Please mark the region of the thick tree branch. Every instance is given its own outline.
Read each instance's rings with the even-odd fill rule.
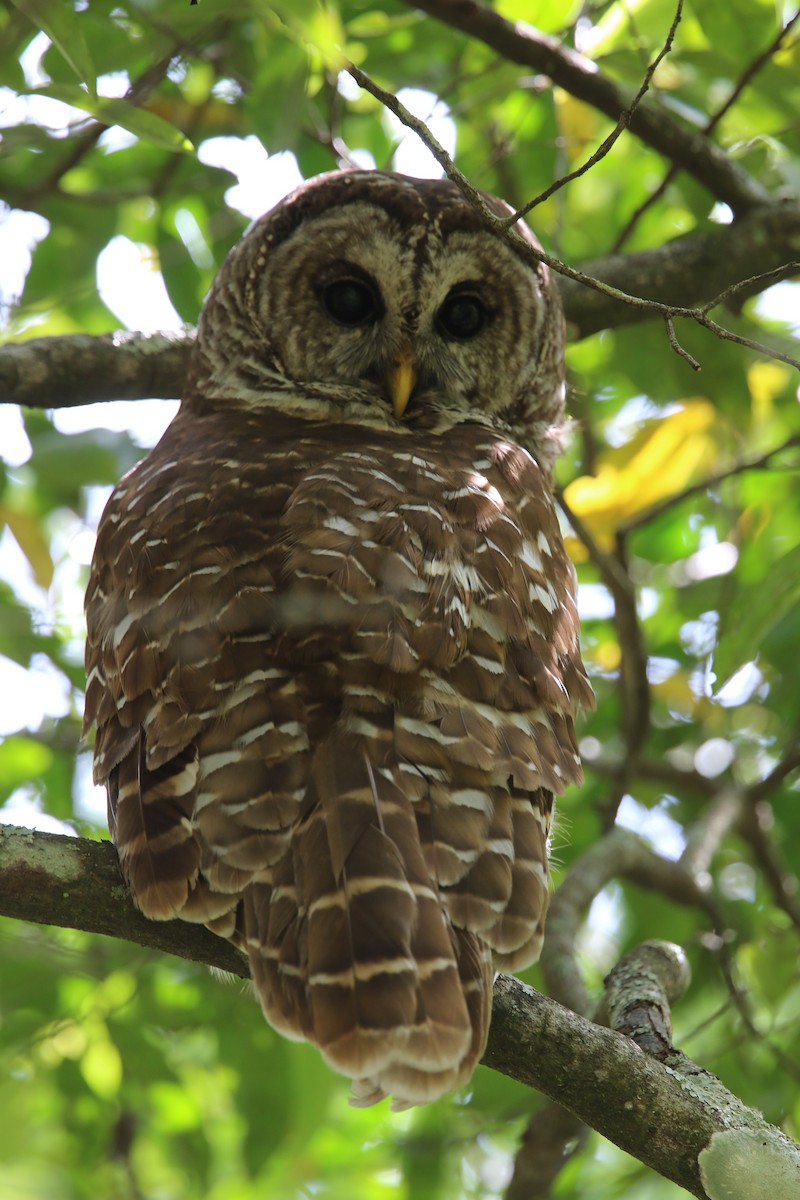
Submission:
[[[757,54],[743,71],[723,104],[716,110],[703,127],[702,133],[709,136],[738,100],[747,86],[780,48],[786,36],[800,17],[799,9],[789,19],[770,44]],[[679,164],[672,163],[660,183],[634,211],[614,243],[613,252],[618,252],[631,234],[645,212],[656,204],[680,170]]]
[[[0,914],[32,922],[55,925],[116,937],[142,946],[206,964],[249,979],[248,962],[233,946],[204,928],[179,921],[150,922],[136,909],[120,873],[115,850],[110,841],[99,842],[0,825]]]
[[[426,12],[443,23],[483,42],[505,59],[546,75],[557,85],[616,121],[624,110],[630,107],[632,97],[610,78],[602,74],[592,61],[566,47],[557,39],[544,34],[524,23],[508,21],[479,0],[406,0],[409,6]],[[769,199],[767,191],[722,150],[701,133],[686,126],[652,101],[644,100],[632,114],[629,127],[635,135],[698,180],[716,198],[728,204],[739,215]]]
[[[717,1170],[726,1170],[725,1146],[717,1140],[735,1132],[745,1137],[755,1133],[769,1156],[770,1168],[787,1181],[800,1171],[800,1148],[725,1090],[719,1082],[679,1054],[662,1064],[647,1056],[632,1040],[580,1017],[514,979],[500,975],[495,983],[492,1027],[484,1062],[550,1097],[624,1149],[697,1197],[710,1196],[703,1186],[705,1160]],[[5,827],[0,827],[0,913],[15,918],[108,934],[246,976],[248,967],[236,951],[204,929],[179,922],[151,923],[137,913],[121,880],[111,844]]]
[[[699,1198],[709,1195],[703,1185],[701,1160],[718,1137],[731,1129],[754,1130],[757,1123],[765,1144],[772,1148],[787,1182],[800,1172],[800,1148],[727,1091],[719,1081],[683,1056],[675,1054],[663,1065],[647,1055],[630,1039],[576,1015],[514,979],[500,975],[495,983],[492,1028],[484,1063],[548,1095],[620,1147]],[[717,1193],[734,1197],[759,1194],[743,1181],[742,1190]],[[753,1189],[758,1176],[757,1167],[749,1185]],[[520,1052],[522,1047],[531,1047],[531,1053]]]
[[[674,944],[658,941],[647,941],[626,954],[615,967],[605,981],[606,987],[593,1018],[595,1022],[613,1028],[629,1037],[647,1053],[661,1061],[674,1053],[671,1041],[672,1026],[669,1005],[685,993],[690,977],[688,963],[682,949]],[[514,1172],[505,1200],[539,1200],[550,1196],[552,1182],[585,1139],[589,1129],[572,1114],[551,1100],[535,1112],[526,1129],[515,1162]]]
[[[565,877],[551,898],[547,924],[547,933],[541,959],[541,967],[549,992],[574,1011],[588,1015],[591,1007],[577,959],[576,941],[579,929],[592,902],[608,883],[615,879],[626,879],[640,887],[659,892],[680,905],[696,907],[708,914],[713,921],[716,917],[713,903],[691,873],[681,865],[659,855],[637,834],[618,825],[586,851]]]
[[[607,300],[639,312],[641,320],[657,315],[665,319],[671,347],[697,371],[701,365],[679,346],[674,330],[674,317],[686,318],[704,327],[723,340],[729,340],[800,368],[800,360],[729,331],[710,318],[708,314],[732,289],[726,286],[721,296],[713,297],[700,307],[689,307],[682,303],[668,302],[625,291],[595,275],[589,274],[532,245],[520,236],[514,227],[518,216],[500,217],[490,208],[482,194],[461,171],[424,123],[407,109],[397,96],[383,88],[351,62],[347,69],[354,80],[398,118],[402,124],[417,134],[450,179],[458,188],[491,230],[503,237],[521,256],[535,264],[544,263],[560,278],[600,294]],[[763,271],[735,283],[732,288],[736,290],[763,277]],[[783,261],[778,268],[789,272],[797,269],[797,263]]]
[[[651,250],[637,253],[612,255],[581,264],[581,272],[629,295],[639,296],[675,309],[698,305],[708,311],[708,304],[733,288],[740,289],[744,281],[753,279],[753,264],[758,264],[759,274],[777,273],[769,280],[762,279],[757,291],[800,271],[800,204],[786,201],[758,209],[738,221],[673,240]],[[568,320],[575,328],[575,335],[581,338],[604,329],[640,322],[659,315],[585,286],[574,279],[561,278],[559,286]],[[686,316],[685,311],[674,316]]]
[[[78,335],[36,339],[0,346],[0,403],[14,403],[40,408],[68,407],[102,400],[180,397],[193,339],[193,331],[145,335],[123,331],[96,336]],[[749,275],[754,261],[759,263],[762,286],[774,281],[761,278],[772,270],[796,270],[800,252],[800,205],[785,203],[758,210],[736,223],[673,241],[657,249],[630,255],[617,255],[584,264],[583,271],[623,292],[643,294],[668,306],[678,302],[703,305]],[[576,281],[560,277],[559,284],[573,338],[578,339],[604,328],[613,328],[662,314],[630,305],[610,295],[590,289]]]
[[[0,403],[15,403],[36,408],[64,408],[102,401],[153,398],[166,399],[179,398],[183,390],[194,333],[189,330],[181,334],[166,333],[146,334],[122,331],[94,336],[81,334],[33,339],[23,343],[8,343],[0,348]]]
[[[680,998],[688,988],[691,976],[687,959],[682,949],[671,943],[653,940],[641,944],[622,958],[607,977],[602,1009],[603,1023],[631,1038],[645,1053],[663,1062],[674,1053],[670,1005]]]

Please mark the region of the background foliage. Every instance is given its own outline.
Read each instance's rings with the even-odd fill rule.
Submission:
[[[793,1136],[800,1134],[797,848],[800,843],[798,788],[800,589],[797,377],[791,368],[686,324],[680,342],[703,366],[699,375],[670,348],[661,322],[576,340],[569,349],[573,435],[557,473],[575,523],[569,544],[580,571],[584,649],[599,709],[582,727],[587,784],[563,798],[554,842],[556,885],[616,820],[636,829],[706,888],[708,905],[614,881],[597,896],[579,940],[580,964],[594,996],[620,953],[647,937],[678,941],[690,955],[694,983],[675,1015],[677,1044]],[[113,239],[126,238],[161,277],[179,320],[193,323],[216,266],[247,224],[253,179],[268,178],[271,157],[291,149],[304,177],[349,160],[392,166],[398,131],[375,100],[338,74],[344,54],[386,87],[425,89],[420,116],[450,117],[458,165],[474,183],[520,205],[582,162],[613,126],[607,117],[472,39],[402,4],[182,0],[20,0],[0,10],[2,72],[0,192],[6,200],[5,336],[14,339],[118,328],[109,298],[131,287],[126,276],[98,290],[98,261]],[[213,980],[205,970],[104,939],[3,921],[0,935],[0,1192],[13,1197],[253,1200],[257,1197],[489,1197],[502,1193],[517,1140],[539,1097],[481,1067],[469,1092],[406,1115],[348,1109],[346,1087],[307,1049],[274,1036],[239,986]],[[96,409],[78,433],[60,413],[26,410],[20,428],[4,418],[0,468],[0,650],[6,700],[0,756],[0,818],[22,823],[44,814],[86,837],[104,835],[79,736],[83,678],[81,597],[95,524],[106,493],[154,437],[152,423],[131,432]],[[772,0],[698,0],[685,10],[673,50],[653,79],[659,106],[702,129],[791,14]],[[630,134],[601,162],[537,208],[530,221],[547,248],[572,264],[607,253],[670,165]],[[791,37],[760,68],[715,129],[715,139],[774,196],[798,190],[800,50]],[[633,93],[675,15],[673,0],[603,3],[501,0],[493,7],[574,45]],[[670,1200],[679,1190],[596,1138],[560,1172],[553,1196]],[[731,215],[696,180],[679,172],[626,238],[624,250],[648,249]],[[786,284],[723,314],[727,327],[786,349],[798,289]],[[627,621],[608,570],[622,571],[637,599]],[[31,702],[12,664],[27,671],[40,699]],[[219,166],[221,137],[240,178]],[[786,446],[755,470],[737,468]],[[29,266],[18,250],[35,240]]]

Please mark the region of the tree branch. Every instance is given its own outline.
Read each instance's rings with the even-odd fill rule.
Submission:
[[[703,1158],[715,1150],[715,1140],[731,1131],[757,1132],[788,1185],[800,1171],[800,1149],[754,1110],[747,1108],[716,1079],[679,1053],[662,1065],[647,1055],[628,1038],[575,1015],[517,980],[500,974],[494,986],[492,1026],[484,1063],[544,1093],[635,1157],[698,1198],[709,1196],[703,1184]],[[732,1197],[753,1195],[761,1164],[743,1166],[750,1180],[742,1180],[742,1190],[715,1193]],[[521,1054],[521,1047],[535,1047],[535,1052]],[[790,1196],[789,1189],[774,1194]]]
[[[457,187],[490,229],[506,240],[519,255],[533,264],[544,263],[559,277],[602,295],[605,300],[638,310],[640,316],[628,319],[639,320],[658,315],[671,322],[676,316],[689,319],[709,330],[722,340],[729,340],[799,368],[800,360],[729,331],[711,319],[707,314],[719,301],[714,296],[700,308],[687,307],[684,303],[670,303],[625,291],[603,279],[574,267],[526,241],[515,229],[516,214],[501,218],[488,205],[483,195],[461,171],[424,123],[407,109],[397,96],[383,88],[351,62],[346,70],[358,84],[398,118],[403,125],[415,132],[432,154],[447,176]],[[680,348],[671,324],[668,329],[670,343],[696,370],[700,365]],[[763,277],[765,271],[733,284],[734,290]],[[777,266],[781,270],[797,270],[797,263],[784,261]],[[776,201],[769,208],[783,209],[783,205]],[[723,295],[732,289],[726,286]]]
[[[624,130],[629,128],[633,114],[647,92],[656,69],[671,50],[677,28],[682,18],[683,0],[678,0],[675,14],[663,45],[647,68],[640,88],[627,107],[622,110],[613,129],[596,149],[580,166],[557,179],[541,193],[523,205],[516,211],[513,221],[525,217],[535,208],[568,183],[585,174],[608,154]]]
[[[713,903],[690,872],[681,865],[658,855],[639,835],[618,825],[584,852],[576,864],[567,874],[552,896],[547,921],[547,933],[541,957],[541,966],[548,991],[574,1011],[587,1015],[591,1007],[577,959],[576,941],[579,929],[592,902],[608,883],[615,879],[626,879],[640,887],[661,893],[682,906],[694,906],[715,918]]]
[[[632,97],[599,70],[593,62],[525,23],[509,21],[477,0],[405,0],[409,7],[424,11],[441,22],[483,42],[505,59],[546,75],[557,85],[616,121],[622,112],[630,107]],[[630,130],[644,142],[692,175],[717,199],[727,203],[738,216],[770,199],[767,191],[722,150],[700,132],[690,129],[652,101],[644,101],[637,107],[630,120]]]
[[[149,334],[121,331],[94,336],[81,334],[41,338],[19,343],[8,343],[0,348],[0,403],[15,403],[37,408],[64,408],[102,401],[153,398],[168,399],[181,397],[195,332],[188,330],[181,334],[165,333]]]
[[[691,976],[686,955],[680,947],[671,943],[653,940],[639,945],[622,958],[607,977],[602,1006],[603,1023],[631,1038],[646,1053],[662,1062],[674,1054],[670,1005],[680,998],[688,988]]]
[[[180,398],[194,335],[189,329],[182,333],[145,334],[122,331],[99,335],[67,335],[6,344],[0,348],[0,403],[15,403],[37,408],[59,408],[113,399]],[[758,277],[765,285],[770,272],[789,273],[800,253],[800,205],[786,203],[759,209],[737,223],[672,241],[657,249],[629,255],[617,255],[583,264],[582,271],[620,291],[645,293],[668,306],[680,301],[704,305],[727,289],[739,286],[755,260],[763,268]],[[613,328],[664,314],[633,306],[611,295],[595,291],[574,280],[559,277],[559,286],[574,340],[606,328]]]
[[[716,110],[703,127],[702,133],[709,136],[737,101],[747,86],[780,48],[787,34],[800,17],[799,9],[789,19],[770,44],[755,56],[741,74],[725,102]],[[677,164],[673,163],[665,174],[661,182],[634,211],[616,240],[612,252],[618,252],[629,237],[642,217],[662,196],[670,183],[679,172],[680,168]]]
[[[492,1025],[484,1063],[544,1093],[615,1143],[697,1197],[709,1196],[703,1185],[705,1159],[724,1171],[726,1159],[717,1140],[734,1132],[755,1134],[770,1158],[771,1169],[787,1180],[800,1170],[800,1149],[754,1110],[747,1108],[715,1079],[679,1054],[662,1064],[644,1054],[629,1038],[590,1022],[512,978],[500,975],[495,982]],[[148,922],[136,911],[119,874],[112,844],[1,826],[0,831],[0,913],[14,918],[107,934],[247,977],[247,966],[239,952],[203,928],[179,922]]]
[[[111,936],[190,960],[197,961],[249,979],[248,962],[231,944],[202,927],[179,921],[155,922],[148,920],[135,908],[129,890],[122,880],[113,843],[39,832],[0,824],[0,914],[35,923],[50,924]]]
[[[533,1114],[522,1137],[515,1161],[513,1175],[505,1194],[505,1200],[550,1200],[554,1180],[567,1164],[583,1147],[589,1135],[589,1128],[561,1105],[548,1101]]]
[[[595,1023],[608,1026],[629,1037],[646,1053],[662,1062],[673,1054],[670,1004],[679,999],[687,989],[690,979],[688,961],[680,946],[652,939],[639,945],[620,960],[606,979],[604,993],[593,1015]],[[515,1162],[514,1172],[505,1200],[543,1200],[551,1195],[552,1182],[585,1139],[587,1127],[563,1107],[551,1101],[535,1111],[526,1129]]]
[[[768,285],[800,271],[800,203],[777,202],[754,210],[734,223],[679,237],[652,250],[629,254],[615,254],[580,264],[581,272],[630,295],[642,296],[666,306],[684,309],[680,314],[635,308],[625,301],[591,289],[573,279],[559,278],[559,287],[568,321],[575,327],[578,339],[602,330],[640,322],[655,316],[686,316],[687,306],[705,305],[753,276],[753,263],[759,265],[759,274],[777,272]]]
[[[765,880],[771,889],[777,906],[781,907],[798,930],[800,930],[800,902],[798,898],[798,879],[784,860],[775,842],[770,836],[774,823],[774,815],[771,805],[764,799],[756,803],[743,806],[738,823],[739,832],[750,847],[756,862],[760,867]]]

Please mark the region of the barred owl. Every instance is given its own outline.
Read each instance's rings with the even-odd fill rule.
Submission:
[[[391,1093],[395,1107],[428,1102],[468,1080],[486,1045],[494,970],[523,968],[538,955],[547,905],[547,847],[553,795],[581,777],[572,718],[592,698],[579,653],[574,581],[554,510],[550,474],[563,420],[563,321],[553,281],[490,229],[452,184],[376,172],[335,172],[306,184],[252,226],[224,263],[205,303],[181,408],[159,444],[115,489],[101,521],[87,595],[87,728],[96,723],[95,778],[107,786],[110,829],[133,896],[146,917],[201,922],[244,948],[265,1017],[282,1034],[314,1043],[333,1067],[353,1080],[353,1103],[369,1104]],[[511,210],[487,196],[500,216]]]

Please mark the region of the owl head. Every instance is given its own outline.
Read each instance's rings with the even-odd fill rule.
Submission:
[[[198,410],[275,409],[314,421],[344,421],[397,430],[422,429],[438,433],[470,420],[508,431],[549,465],[557,449],[564,404],[564,324],[557,291],[545,265],[527,258],[488,225],[451,181],[418,179],[377,171],[335,171],[306,183],[254,223],[226,259],[210,292],[202,314],[184,402]],[[511,215],[508,205],[486,194],[485,201],[498,216]],[[516,229],[529,246],[539,245],[521,221]]]

